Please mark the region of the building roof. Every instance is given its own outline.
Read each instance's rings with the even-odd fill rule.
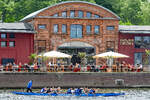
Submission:
[[[136,25],[119,25],[119,32],[124,33],[137,34],[150,34],[150,26],[146,26]]]
[[[34,30],[34,29],[31,24],[27,23],[0,23],[0,32],[7,32],[20,33],[36,33]]]
[[[26,16],[22,19],[19,21],[22,21],[30,19],[35,18],[35,16],[41,12],[43,12],[45,10],[55,6],[67,3],[75,3],[73,2],[77,3],[79,2],[80,3],[84,3],[97,6],[104,9],[109,12],[113,14],[113,15],[117,17],[117,19],[120,19],[120,17],[108,9],[99,5],[93,3],[82,1],[65,1],[67,2],[63,2],[50,6],[47,7],[34,12]]]

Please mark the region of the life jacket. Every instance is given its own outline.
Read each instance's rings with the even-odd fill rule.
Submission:
[[[80,95],[81,93],[81,89],[75,89],[75,93],[76,95]]]
[[[31,88],[32,87],[32,83],[31,79],[28,83],[27,88]]]
[[[67,92],[67,94],[72,94],[71,89],[68,89]]]
[[[89,93],[92,94],[96,92],[92,89],[90,89]]]

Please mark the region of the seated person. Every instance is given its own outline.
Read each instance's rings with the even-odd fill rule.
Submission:
[[[91,66],[89,65],[87,65],[87,71],[90,71],[91,70]]]
[[[47,88],[45,87],[41,89],[40,92],[42,93],[46,93],[47,92]]]
[[[83,88],[76,88],[75,91],[75,95],[79,95],[83,93],[84,93]]]
[[[95,90],[93,88],[89,90],[89,94],[95,94]]]
[[[72,94],[72,88],[70,88],[67,90],[67,94]]]
[[[52,92],[53,94],[57,94],[57,88],[53,88]]]
[[[89,93],[89,89],[88,88],[84,88],[84,93],[87,94]]]
[[[56,90],[58,94],[62,93],[61,87],[58,87]]]
[[[139,72],[143,71],[143,67],[141,63],[139,64],[138,65],[137,72]]]
[[[100,70],[104,71],[105,73],[106,71],[106,70],[108,67],[105,62],[102,66],[101,68],[100,66]]]
[[[76,95],[80,95],[80,89],[78,88],[76,88],[74,92],[75,94]]]
[[[52,88],[48,88],[46,92],[47,93],[51,93],[52,92]]]

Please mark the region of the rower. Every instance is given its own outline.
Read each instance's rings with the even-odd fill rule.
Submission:
[[[53,94],[57,94],[57,88],[53,88],[53,92],[52,90]]]
[[[89,89],[88,88],[84,88],[84,93],[87,94],[89,93]]]
[[[82,92],[83,91],[79,88],[76,88],[75,91],[75,95],[80,95]]]
[[[62,93],[61,87],[58,87],[56,90],[58,94]]]
[[[89,90],[89,94],[95,94],[95,90],[93,88]]]
[[[51,93],[52,92],[52,88],[48,88],[47,92],[45,93]]]
[[[67,94],[72,94],[72,88],[70,88],[67,90]]]
[[[41,89],[40,92],[42,93],[46,93],[47,92],[47,88],[45,87]]]

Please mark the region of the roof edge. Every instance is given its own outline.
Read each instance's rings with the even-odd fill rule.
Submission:
[[[77,2],[82,3],[87,3],[88,4],[97,6],[104,9],[112,14],[117,17],[118,20],[120,20],[120,17],[116,14],[110,10],[100,5],[88,2],[84,1],[64,1],[66,2],[62,2],[49,6],[44,8],[36,11],[26,16],[20,20],[21,22],[27,20],[34,18],[36,15],[45,10],[52,7],[63,4],[68,3],[79,3]]]

